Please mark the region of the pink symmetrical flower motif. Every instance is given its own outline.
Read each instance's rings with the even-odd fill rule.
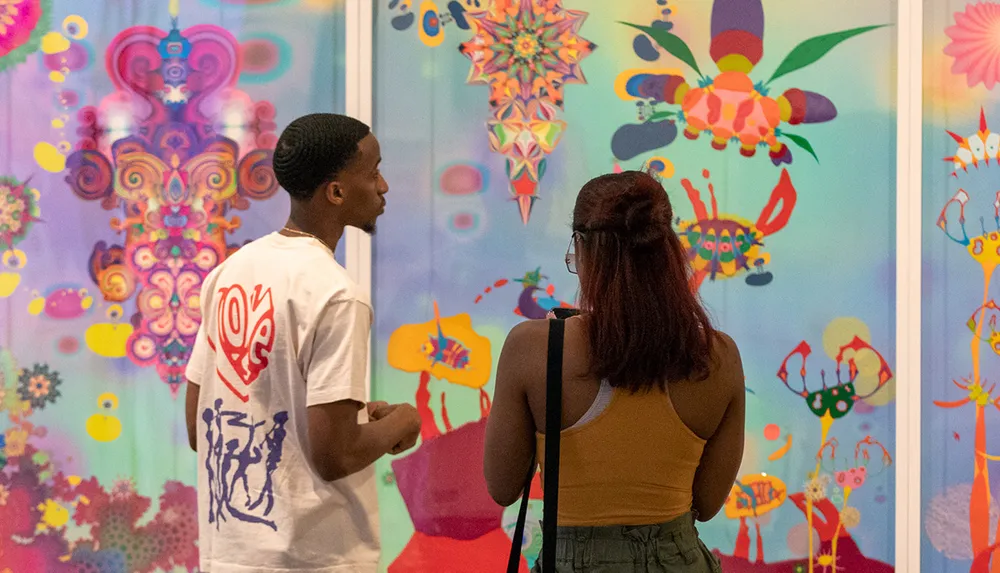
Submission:
[[[945,54],[954,58],[952,73],[966,76],[968,86],[972,87],[981,83],[988,89],[992,89],[1000,80],[1000,3],[988,2],[967,5],[965,12],[955,12],[955,25],[949,27],[944,31],[951,41],[943,50]]]
[[[99,107],[86,107],[78,114],[80,141],[67,161],[69,186],[77,196],[117,212],[109,226],[124,239],[121,244],[96,243],[91,256],[91,277],[109,303],[135,299],[134,331],[126,344],[126,354],[138,366],[153,366],[175,396],[183,386],[185,369],[201,319],[198,297],[203,279],[235,248],[225,237],[241,226],[241,220],[232,213],[248,209],[253,201],[269,199],[279,189],[271,167],[275,111],[270,102],[256,102],[237,88],[241,67],[238,41],[225,29],[210,25],[198,25],[181,30],[176,12],[171,12],[171,26],[168,31],[148,26],[129,27],[112,40],[108,49],[108,70],[117,91],[103,98]],[[0,224],[0,245],[5,238]]]

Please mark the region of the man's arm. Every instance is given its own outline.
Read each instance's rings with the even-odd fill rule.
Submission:
[[[308,409],[308,427],[310,444],[316,445],[312,449],[312,459],[320,476],[329,482],[341,479],[364,469],[386,454],[394,451],[399,446],[412,447],[420,429],[420,418],[415,408],[408,404],[399,405],[382,418],[363,424],[358,422],[358,411],[363,405],[357,402],[347,400],[338,402],[313,406]]]
[[[366,398],[366,379],[371,318],[371,309],[356,299],[329,302],[317,320],[317,326],[304,363],[307,391],[307,414],[311,460],[321,478],[330,481],[341,479],[365,468],[386,453],[405,450],[414,445],[419,434],[421,422],[417,410],[408,404],[369,414],[375,420],[364,423],[358,420]]]
[[[185,413],[188,439],[190,447],[192,451],[197,451],[197,408],[199,400],[200,389],[198,385],[189,380],[187,384],[186,395]]]
[[[197,413],[201,385],[206,382],[206,372],[214,371],[215,352],[208,340],[206,321],[209,317],[207,312],[210,302],[219,266],[207,276],[200,289],[200,296],[201,322],[198,329],[192,351],[185,370],[187,381],[185,405],[185,416],[189,445],[192,451],[197,451]]]

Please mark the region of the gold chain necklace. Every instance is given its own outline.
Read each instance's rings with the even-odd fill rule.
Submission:
[[[318,241],[332,253],[335,250],[329,246],[324,240],[313,234],[306,232],[290,228],[286,226],[282,228],[282,230],[302,236],[313,238]]]

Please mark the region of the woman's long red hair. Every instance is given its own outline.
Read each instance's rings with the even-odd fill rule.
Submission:
[[[709,373],[714,332],[707,314],[690,286],[690,266],[683,248],[672,226],[673,211],[666,193],[659,181],[647,173],[630,171],[597,177],[586,184],[579,193],[573,215],[573,229],[576,234],[581,284],[581,307],[588,322],[593,374],[609,381],[612,386],[637,391],[662,388],[671,380],[704,379]]]

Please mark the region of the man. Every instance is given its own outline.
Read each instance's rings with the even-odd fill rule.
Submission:
[[[347,225],[373,234],[377,217],[384,212],[387,184],[379,171],[380,147],[368,126],[354,119],[334,114],[313,114],[295,120],[280,136],[274,155],[274,169],[278,182],[291,196],[291,214],[284,228],[243,247],[206,277],[201,293],[202,322],[187,370],[186,416],[190,446],[198,452],[200,570],[211,573],[298,572],[375,573],[379,557],[378,521],[373,463],[386,453],[399,453],[414,446],[420,430],[420,417],[411,405],[369,404],[366,412],[366,375],[372,312],[370,304],[332,254]]]

